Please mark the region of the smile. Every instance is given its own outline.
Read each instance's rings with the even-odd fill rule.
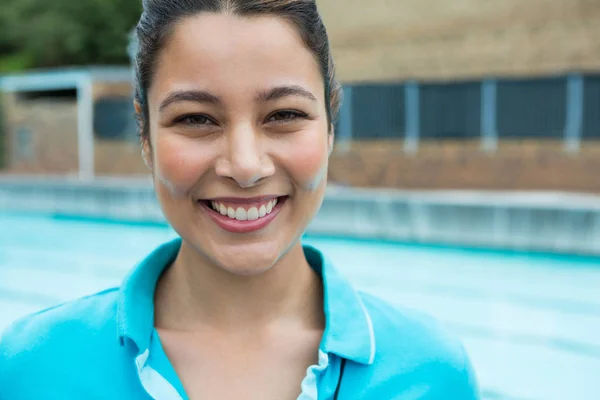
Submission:
[[[287,199],[287,196],[277,197],[271,196],[271,197],[259,199],[219,199],[198,201],[198,203],[216,225],[229,232],[238,233],[247,233],[257,231],[262,229],[269,225],[276,217],[281,210]]]
[[[278,202],[278,198],[276,198],[268,201],[253,205],[242,205],[215,201],[211,201],[210,203],[213,210],[228,218],[243,221],[249,220],[250,221],[257,220],[271,214]]]

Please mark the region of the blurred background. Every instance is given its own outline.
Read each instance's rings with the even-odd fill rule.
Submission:
[[[324,250],[361,290],[372,292],[396,304],[423,310],[437,317],[461,337],[473,360],[485,399],[600,399],[600,76],[600,0],[368,0],[317,0],[329,33],[344,95],[329,172],[331,184],[323,207],[304,239]],[[139,0],[3,0],[0,14],[0,331],[17,317],[120,283],[125,273],[157,245],[176,236],[163,219],[141,156],[132,106],[132,77],[128,37],[142,12]]]

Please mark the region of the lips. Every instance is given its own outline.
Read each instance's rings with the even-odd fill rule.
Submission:
[[[274,196],[250,199],[231,198],[227,198],[199,201],[200,206],[216,224],[223,229],[229,232],[238,233],[247,233],[257,231],[265,228],[274,220],[281,210],[287,199],[287,196],[278,197]]]

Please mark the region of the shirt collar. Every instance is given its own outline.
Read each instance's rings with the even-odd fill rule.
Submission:
[[[130,339],[137,347],[140,353],[149,348],[150,340],[154,325],[154,295],[157,282],[163,271],[174,261],[181,246],[181,239],[179,238],[162,245],[157,248],[132,270],[122,283],[117,310],[117,318],[118,336],[121,344],[125,343],[125,339]]]
[[[330,261],[324,257],[322,253],[313,247],[304,245],[304,252],[311,267],[322,276],[324,291],[324,311],[326,319],[326,326],[321,345],[322,350],[359,363],[372,364],[375,354],[375,340],[371,319],[359,295],[345,277],[338,272]],[[154,294],[156,285],[161,274],[174,260],[181,245],[181,239],[178,238],[157,248],[131,271],[122,284],[117,311],[118,336],[122,345],[128,337],[137,347],[140,353],[149,348],[154,322]]]
[[[363,364],[372,364],[374,360],[376,347],[372,322],[368,312],[359,295],[350,283],[321,252],[313,247],[305,245],[304,252],[311,267],[322,276],[324,291],[324,308],[326,323],[325,330],[321,344],[321,349],[327,353],[332,353],[344,358]]]

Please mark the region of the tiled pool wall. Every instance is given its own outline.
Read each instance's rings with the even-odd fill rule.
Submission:
[[[524,193],[453,191],[405,191],[330,187],[321,210],[309,228],[309,234],[474,247],[600,255],[600,196],[563,193]],[[0,212],[31,212],[147,223],[166,223],[155,197],[151,182],[147,179],[101,178],[88,182],[64,178],[46,177],[0,176]]]

